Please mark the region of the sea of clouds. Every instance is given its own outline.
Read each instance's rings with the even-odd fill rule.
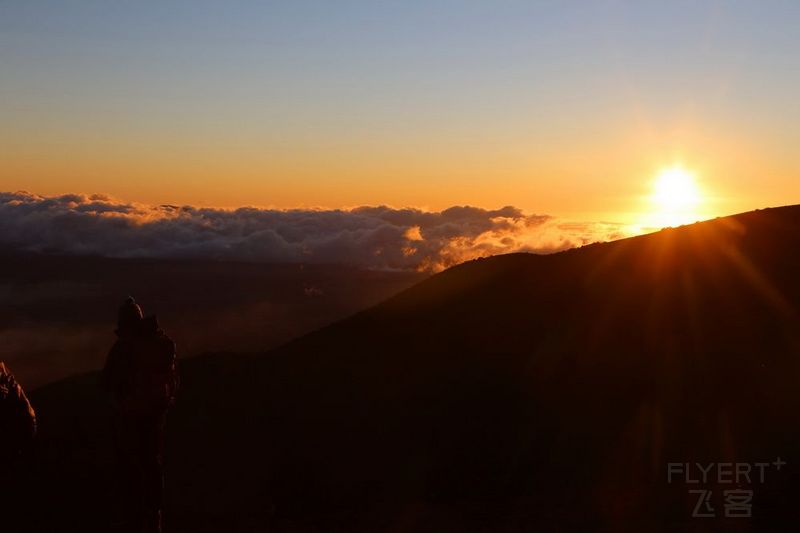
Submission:
[[[376,269],[410,269],[438,271],[469,259],[511,252],[549,253],[598,241],[612,240],[626,236],[622,225],[607,223],[578,223],[555,219],[547,215],[528,214],[512,206],[491,210],[467,206],[458,206],[439,211],[379,206],[329,210],[315,209],[266,209],[251,207],[228,209],[130,203],[102,195],[72,194],[50,197],[24,192],[0,193],[0,246],[6,249],[34,252],[97,255],[113,257],[143,257],[198,258],[277,262],[341,263]]]

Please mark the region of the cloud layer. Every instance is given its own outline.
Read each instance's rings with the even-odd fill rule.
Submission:
[[[285,262],[344,263],[368,268],[438,270],[477,257],[520,251],[548,253],[597,241],[611,240],[625,236],[619,225],[594,223],[566,223],[545,215],[527,214],[512,206],[491,210],[465,206],[451,207],[440,212],[386,207],[360,207],[348,210],[321,210],[303,209],[281,210],[246,207],[232,210],[186,206],[155,206],[124,202],[102,195],[71,194],[55,197],[45,197],[25,192],[0,193],[0,245],[10,249],[38,252],[99,255],[114,257],[183,257]]]

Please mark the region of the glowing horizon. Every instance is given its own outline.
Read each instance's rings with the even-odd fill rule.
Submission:
[[[670,2],[663,5],[469,2],[391,6],[357,1],[335,6],[316,0],[256,5],[235,3],[200,2],[113,6],[83,1],[43,6],[14,0],[0,7],[0,117],[0,190],[41,194],[98,193],[141,203],[229,207],[252,205],[278,208],[383,205],[440,210],[457,204],[493,208],[512,204],[526,211],[576,219],[638,224],[647,211],[653,176],[677,160],[701,178],[704,193],[702,216],[711,217],[800,201],[798,107],[793,104],[800,77],[792,67],[800,38],[789,22],[800,18],[800,4],[762,6],[738,1],[711,6]]]

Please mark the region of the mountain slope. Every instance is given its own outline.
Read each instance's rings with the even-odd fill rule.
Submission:
[[[592,529],[643,531],[702,530],[709,522],[691,517],[696,488],[713,490],[717,512],[722,515],[722,490],[753,489],[753,518],[719,518],[715,524],[738,530],[771,530],[793,523],[800,455],[800,319],[800,205],[753,212],[547,256],[517,254],[469,262],[426,280],[370,310],[306,336],[266,355],[249,358],[221,355],[187,362],[184,394],[171,420],[169,443],[169,520],[178,531],[257,530],[268,522],[277,531],[508,531]],[[39,483],[69,469],[56,456],[80,455],[84,487],[108,472],[108,456],[80,451],[106,448],[99,429],[103,418],[88,390],[92,377],[47,387],[34,397],[44,424]],[[667,479],[667,463],[767,462],[780,457],[788,465],[768,472],[764,482],[691,484]],[[99,492],[90,488],[79,499],[86,502]],[[64,504],[64,514],[75,519],[75,507]]]

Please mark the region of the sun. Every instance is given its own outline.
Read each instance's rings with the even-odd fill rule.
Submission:
[[[664,211],[682,211],[693,210],[700,204],[700,192],[693,174],[680,167],[673,167],[664,170],[659,173],[655,180],[653,194],[653,202]]]
[[[652,193],[649,198],[650,202],[648,225],[657,227],[676,226],[694,222],[704,217],[700,212],[704,203],[704,199],[702,191],[696,180],[694,173],[678,165],[661,170],[655,177],[652,184]]]

